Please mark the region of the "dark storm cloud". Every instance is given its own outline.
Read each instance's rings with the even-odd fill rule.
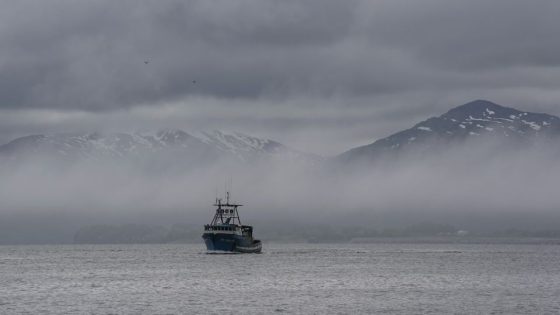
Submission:
[[[556,39],[559,25],[556,17],[560,10],[560,4],[556,1],[547,0],[534,2],[514,0],[510,1],[453,1],[425,0],[412,3],[405,1],[388,1],[381,5],[377,1],[366,4],[371,10],[364,10],[364,30],[372,40],[409,51],[421,58],[445,68],[467,70],[476,70],[517,66],[560,66],[560,45]]]
[[[253,97],[269,90],[287,90],[300,84],[311,85],[308,75],[321,64],[314,60],[317,52],[314,47],[327,45],[344,37],[352,17],[352,7],[335,1],[318,3],[293,1],[270,3],[256,1],[228,2],[193,1],[189,2],[110,2],[78,3],[70,1],[50,1],[46,2],[11,2],[3,12],[1,39],[3,50],[0,92],[3,107],[47,107],[101,109],[158,102],[190,94],[204,94],[222,97]]]
[[[310,94],[328,96],[337,93],[354,95],[384,93],[423,88],[442,84],[448,87],[483,85],[498,74],[488,73],[471,78],[451,71],[513,67],[558,66],[560,62],[560,45],[555,36],[560,24],[556,19],[560,6],[557,1],[471,1],[467,2],[439,1],[192,1],[141,2],[137,1],[106,1],[86,2],[64,1],[11,1],[3,5],[0,38],[2,44],[0,98],[2,107],[81,108],[92,110],[153,103],[176,99],[193,93],[226,98]],[[509,85],[523,85],[509,80]]]

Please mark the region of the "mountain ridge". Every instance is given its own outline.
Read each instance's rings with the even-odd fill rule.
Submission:
[[[246,135],[238,132],[228,132],[216,130],[191,134],[179,129],[162,129],[155,132],[111,133],[103,134],[98,132],[81,134],[66,133],[23,136],[0,146],[0,155],[14,159],[35,155],[45,156],[56,159],[94,159],[136,157],[157,154],[166,154],[187,155],[191,156],[200,155],[203,160],[207,159],[216,160],[222,157],[230,158],[239,162],[253,162],[260,159],[275,158],[282,160],[295,161],[306,163],[314,163],[322,158],[316,155],[296,150],[275,141]]]
[[[57,159],[69,160],[76,159],[94,159],[154,156],[165,153],[167,162],[171,160],[166,155],[179,155],[190,161],[216,161],[224,157],[243,163],[251,163],[270,159],[314,165],[329,160],[348,163],[357,160],[374,160],[385,155],[405,155],[409,152],[428,152],[473,139],[497,139],[503,143],[526,143],[543,139],[560,139],[560,117],[543,113],[535,113],[504,106],[485,100],[476,100],[450,109],[439,116],[434,116],[415,124],[410,128],[402,130],[368,144],[350,149],[332,158],[324,158],[318,155],[293,149],[277,141],[251,136],[238,132],[229,132],[217,130],[188,133],[179,129],[162,129],[153,132],[115,133],[104,134],[99,132],[80,134],[63,133],[58,134],[31,135],[18,138],[0,146],[0,156],[16,159],[42,155]]]
[[[455,143],[472,139],[478,137],[487,139],[492,138],[499,139],[504,142],[525,142],[540,139],[560,138],[560,118],[556,116],[540,113],[527,112],[504,106],[485,100],[476,100],[453,108],[439,116],[431,117],[414,125],[410,128],[398,132],[369,144],[349,149],[334,158],[339,161],[349,162],[357,159],[372,160],[384,155],[401,154],[408,150],[427,151],[443,147],[450,143]]]

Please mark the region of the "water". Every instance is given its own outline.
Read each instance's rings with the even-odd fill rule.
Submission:
[[[192,245],[73,245],[47,246],[0,246],[0,314],[180,314],[317,313],[348,314],[353,313],[480,314],[555,314],[560,312],[560,246],[549,245],[457,244],[264,244],[264,254],[228,255],[207,255],[202,244]]]

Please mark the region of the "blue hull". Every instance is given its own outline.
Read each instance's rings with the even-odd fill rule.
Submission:
[[[251,239],[247,239],[243,237],[230,234],[210,233],[204,233],[202,237],[204,239],[207,249],[207,250],[214,251],[240,252],[243,253],[259,253],[261,250],[261,241],[252,241]]]
[[[218,234],[204,233],[203,238],[208,250],[231,251],[235,251],[236,244],[236,240],[232,235],[228,234]]]

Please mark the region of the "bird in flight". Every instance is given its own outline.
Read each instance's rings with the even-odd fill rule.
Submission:
[[[145,60],[144,63],[147,65],[149,62],[149,60]]]

